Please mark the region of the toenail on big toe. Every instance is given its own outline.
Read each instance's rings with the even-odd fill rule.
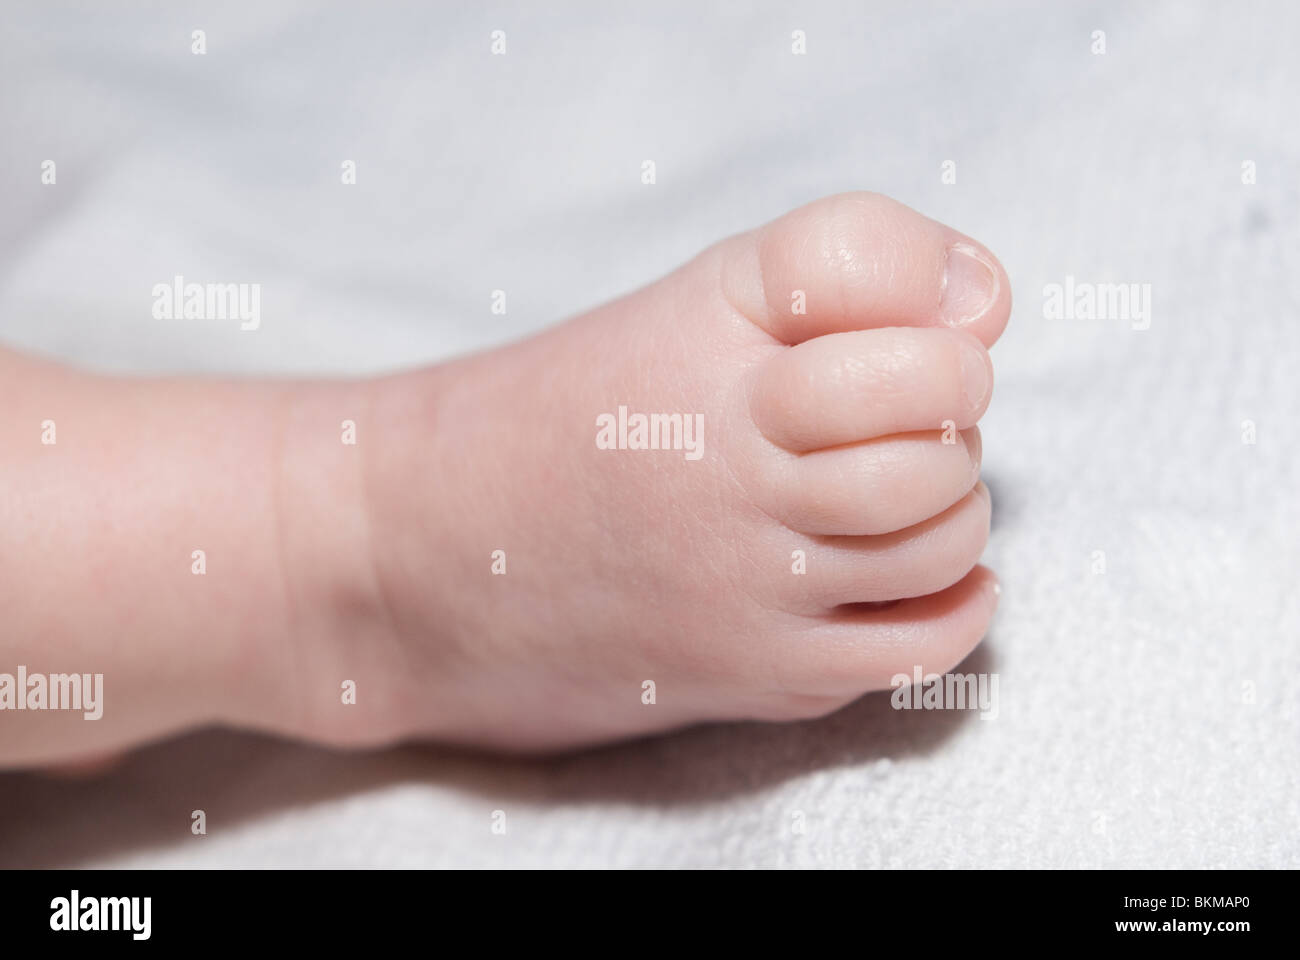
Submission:
[[[957,243],[949,249],[945,269],[943,294],[939,312],[939,321],[950,326],[963,326],[981,317],[996,301],[998,293],[998,280],[996,270],[977,249],[967,243]]]

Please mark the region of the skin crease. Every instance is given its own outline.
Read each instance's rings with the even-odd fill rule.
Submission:
[[[70,763],[213,722],[357,748],[422,737],[514,752],[563,749],[718,719],[786,720],[823,714],[913,668],[945,672],[982,638],[995,606],[994,578],[976,563],[988,534],[989,498],[978,478],[978,429],[993,382],[986,352],[1010,315],[1009,285],[995,258],[972,240],[881,196],[853,193],[823,200],[709,249],[666,279],[521,343],[428,369],[364,381],[305,383],[99,377],[0,352],[0,436],[10,465],[0,557],[0,670],[104,672],[104,719],[51,712],[0,712],[0,766]],[[631,411],[704,415],[704,457],[689,462],[680,451],[598,450],[595,420],[623,404]],[[962,291],[944,282],[953,246],[977,253],[961,265]],[[44,419],[58,423],[56,446],[38,442]],[[207,574],[191,574],[191,550],[206,550]],[[340,422],[356,422],[356,446],[340,443]],[[807,313],[788,313],[794,289],[806,291]],[[506,551],[507,574],[491,574],[493,550]],[[794,550],[806,552],[808,573],[791,573]],[[356,683],[356,704],[341,704],[342,682]],[[645,680],[655,681],[656,703],[641,702]],[[955,424],[954,443],[942,443],[941,421]]]

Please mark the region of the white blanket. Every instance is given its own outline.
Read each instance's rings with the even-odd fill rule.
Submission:
[[[878,189],[981,239],[1003,259],[1017,303],[995,357],[999,386],[982,430],[996,519],[987,557],[1006,587],[993,631],[963,669],[999,674],[999,714],[898,712],[876,694],[818,723],[717,727],[530,764],[419,747],[354,757],[229,733],[202,733],[145,750],[102,781],[63,784],[27,774],[0,775],[0,865],[195,866],[332,865],[1300,866],[1300,659],[1298,365],[1300,354],[1299,6],[1288,3],[874,5],[848,1],[819,4],[656,4],[472,5],[166,4],[146,14],[44,4],[9,12],[0,40],[0,339],[112,371],[363,373],[427,362],[519,337],[654,278],[710,242],[827,192]],[[261,329],[155,321],[150,289],[173,276],[261,283]],[[1149,329],[1136,301],[1121,319],[1050,318],[1043,289],[1068,283],[1150,285]],[[508,291],[507,316],[488,310],[493,289]],[[207,812],[207,836],[190,834],[192,810]],[[56,161],[56,185],[41,184],[43,161]],[[492,31],[505,31],[506,55],[491,54]],[[356,162],[356,185],[340,183],[345,160]],[[807,54],[792,54],[793,31],[805,31]],[[644,160],[656,163],[656,184],[641,184]],[[205,30],[206,54],[190,52],[196,29]]]

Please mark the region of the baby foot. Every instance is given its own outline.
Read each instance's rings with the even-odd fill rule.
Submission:
[[[995,608],[996,578],[977,564],[988,534],[991,502],[979,476],[981,450],[977,426],[993,387],[988,352],[1010,316],[1009,284],[998,261],[978,243],[883,196],[861,193],[826,198],[713,247],[662,281],[515,346],[370,384],[358,423],[360,511],[341,528],[356,531],[344,564],[314,582],[326,622],[343,624],[321,648],[280,655],[318,673],[273,726],[350,745],[420,736],[513,750],[557,749],[714,720],[805,718],[827,713],[915,668],[942,673],[959,663],[983,637]],[[304,541],[336,517],[298,503],[287,516],[288,536]],[[329,471],[341,456],[336,439],[290,458]],[[358,415],[343,408],[319,391],[303,402],[326,423]],[[340,705],[340,683],[355,683],[356,704]],[[645,425],[635,415],[670,415]]]

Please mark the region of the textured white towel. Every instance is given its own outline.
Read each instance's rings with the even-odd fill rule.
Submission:
[[[999,385],[984,428],[985,470],[996,508],[988,561],[1006,586],[995,627],[967,668],[1000,674],[999,717],[896,711],[878,694],[818,723],[710,728],[557,760],[522,764],[419,748],[353,758],[235,734],[206,733],[149,749],[102,782],[63,785],[27,775],[0,775],[0,865],[385,865],[1300,866],[1300,759],[1297,366],[1300,356],[1299,8],[1293,4],[868,4],[847,1],[765,6],[682,3],[439,6],[166,4],[144,14],[46,4],[10,12],[0,40],[0,338],[104,369],[359,373],[424,362],[512,339],[656,277],[707,243],[825,193],[863,187],[888,193],[987,242],[1012,275],[1017,308],[995,355]],[[176,274],[262,284],[262,329],[153,320],[150,288]],[[1043,289],[1072,282],[1150,284],[1151,322],[1045,318]],[[489,312],[491,290],[508,290],[508,316]],[[208,836],[190,835],[191,810],[207,811]],[[507,55],[489,53],[491,31],[506,31]],[[57,186],[40,185],[44,160],[57,161]],[[342,161],[356,161],[357,185],[340,185]],[[206,30],[206,55],[190,53],[194,29]],[[792,31],[806,32],[807,55],[791,54]],[[656,162],[657,184],[640,183],[642,161]]]

